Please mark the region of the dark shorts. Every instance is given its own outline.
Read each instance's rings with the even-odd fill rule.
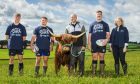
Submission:
[[[13,49],[9,49],[9,56],[22,55],[23,55],[23,49],[17,49],[19,50]]]
[[[106,46],[104,46],[92,45],[92,47],[91,52],[94,53],[98,52],[101,53],[106,53]]]
[[[39,51],[35,53],[37,57],[38,56],[49,56],[50,55],[50,51],[45,49],[39,49]]]

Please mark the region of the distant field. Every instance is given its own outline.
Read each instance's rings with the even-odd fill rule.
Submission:
[[[107,51],[105,58],[106,67],[105,68],[105,77],[103,78],[99,77],[98,73],[97,76],[98,77],[92,78],[91,75],[91,71],[90,67],[91,63],[91,55],[89,51],[86,52],[85,63],[85,74],[84,76],[79,78],[77,75],[75,76],[68,77],[67,71],[66,67],[62,67],[62,68],[58,76],[57,77],[54,71],[54,52],[51,52],[51,56],[50,56],[48,69],[46,78],[42,76],[42,68],[40,70],[40,77],[36,78],[34,76],[34,67],[35,59],[25,59],[24,62],[25,67],[24,70],[24,74],[23,76],[19,76],[17,72],[18,72],[18,60],[15,60],[15,62],[14,75],[10,77],[7,75],[8,69],[8,60],[1,60],[4,59],[8,59],[8,53],[7,49],[0,49],[0,84],[140,84],[140,45],[130,44],[129,49],[126,55],[126,59],[128,64],[128,76],[123,76],[122,68],[120,77],[116,77],[114,74],[114,62],[113,58],[112,53]],[[35,58],[34,54],[29,50],[25,50],[24,52],[25,52],[24,58]],[[42,66],[42,64],[40,65]]]

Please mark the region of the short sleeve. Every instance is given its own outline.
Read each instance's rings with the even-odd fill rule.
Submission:
[[[108,23],[107,25],[106,23],[105,30],[106,32],[110,32],[109,27]]]
[[[51,31],[53,33],[54,33],[52,29],[53,28],[48,28],[50,32]],[[50,36],[52,35],[50,34],[49,32]]]
[[[53,32],[52,28],[49,28],[49,29],[53,34]]]
[[[129,33],[127,28],[125,26],[125,43],[128,43],[129,41]]]
[[[11,26],[10,24],[7,28],[6,33],[5,31],[5,35],[10,35],[10,30]]]
[[[37,28],[35,28],[33,32],[33,35],[37,35]]]
[[[92,33],[93,24],[92,23],[89,27],[89,33]]]
[[[22,36],[27,36],[27,33],[25,27],[23,26]]]

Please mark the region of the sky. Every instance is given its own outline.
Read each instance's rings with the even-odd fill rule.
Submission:
[[[124,23],[125,25],[128,29],[129,33],[130,41],[136,42],[140,42],[140,9],[139,4],[140,6],[140,1],[138,0],[0,0],[0,40],[1,40],[5,39],[4,35],[8,25],[13,22],[13,14],[17,13],[15,12],[21,13],[22,17],[21,22],[26,28],[28,36],[27,37],[28,40],[30,40],[34,29],[35,28],[39,25],[40,25],[40,17],[45,16],[47,17],[49,22],[48,25],[53,29],[56,34],[64,33],[64,31],[67,25],[69,24],[70,20],[70,15],[74,13],[75,13],[78,15],[78,19],[81,23],[85,25],[87,31],[89,30],[89,26],[94,20],[95,22],[95,14],[97,10],[102,10],[103,12],[103,20],[109,24],[110,30],[110,31],[115,27],[114,23],[114,19],[117,17],[121,17],[124,19]]]

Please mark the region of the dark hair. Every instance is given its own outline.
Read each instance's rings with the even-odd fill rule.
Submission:
[[[96,13],[101,13],[102,15],[102,11],[101,10],[97,10]]]
[[[44,16],[42,17],[41,18],[48,20],[48,18]]]
[[[21,17],[21,14],[20,13],[16,13],[15,16],[17,17]]]

